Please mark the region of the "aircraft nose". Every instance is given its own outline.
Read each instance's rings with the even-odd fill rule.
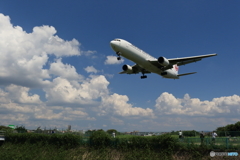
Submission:
[[[117,44],[115,43],[117,42],[113,40],[111,41],[110,42],[111,47],[115,47]]]
[[[112,40],[110,43],[111,46],[113,50],[115,50],[118,44],[117,41]]]
[[[121,45],[121,40],[119,39],[115,39],[111,41],[110,40],[110,44],[113,50],[115,51],[119,51],[119,49]]]

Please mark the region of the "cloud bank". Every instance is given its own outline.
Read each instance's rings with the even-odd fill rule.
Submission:
[[[0,13],[0,38],[1,36],[0,43],[1,52],[0,57],[0,84],[8,85],[11,84],[17,84],[22,86],[31,87],[40,87],[49,84],[49,80],[51,77],[49,74],[48,70],[43,67],[48,63],[49,55],[53,54],[57,57],[70,56],[77,56],[81,53],[79,49],[80,43],[75,39],[70,41],[66,41],[62,39],[55,35],[57,31],[54,27],[50,26],[46,26],[34,27],[32,33],[27,33],[19,26],[13,26],[10,22],[10,18]]]
[[[175,115],[196,116],[211,116],[230,115],[228,114],[235,115],[239,115],[240,113],[240,97],[237,95],[226,97],[215,98],[211,101],[201,101],[200,99],[196,98],[192,98],[187,94],[181,99],[175,97],[171,94],[164,92],[157,98],[155,108],[156,106],[157,113],[161,115]]]

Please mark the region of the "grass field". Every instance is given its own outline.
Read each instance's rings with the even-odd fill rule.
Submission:
[[[158,150],[152,150],[144,147],[144,148],[127,149],[109,148],[109,147],[97,149],[85,146],[78,146],[71,148],[67,148],[67,149],[63,146],[50,145],[39,143],[32,144],[30,143],[18,144],[14,144],[8,142],[0,146],[0,159],[7,160],[67,160],[134,160],[138,159],[155,160],[161,159],[162,160],[177,160],[184,159],[195,160],[206,159],[206,160],[210,159],[209,153],[212,149],[210,149],[193,146],[189,149],[183,148],[169,153],[160,149]],[[222,159],[226,159],[226,157],[216,157],[211,159],[217,160]],[[236,157],[232,157],[230,158],[235,160],[240,159],[240,156]],[[225,149],[220,151],[226,151]],[[240,153],[240,150],[237,151]]]

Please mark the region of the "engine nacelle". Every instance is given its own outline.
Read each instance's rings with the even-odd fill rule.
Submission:
[[[170,64],[168,60],[169,59],[167,59],[164,57],[159,57],[158,59],[158,63],[163,66],[168,66]]]
[[[126,72],[130,74],[131,73],[133,73],[133,70],[131,66],[127,65],[123,65],[122,69]]]

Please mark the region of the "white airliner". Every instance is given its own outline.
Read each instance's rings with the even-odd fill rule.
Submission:
[[[155,73],[164,77],[164,78],[179,79],[180,76],[191,75],[189,74],[194,74],[197,72],[186,73],[182,74],[178,74],[178,72],[179,66],[199,61],[204,58],[211,57],[211,56],[215,56],[218,54],[211,54],[179,58],[174,58],[168,59],[164,57],[160,57],[157,59],[153,57],[124,39],[115,39],[110,42],[111,46],[118,56],[117,59],[120,60],[122,56],[132,61],[137,64],[132,66],[124,64],[122,68],[124,70],[119,74],[136,74],[140,72],[142,73],[141,79],[146,78],[147,78],[147,76],[143,74],[152,73],[150,72]]]

